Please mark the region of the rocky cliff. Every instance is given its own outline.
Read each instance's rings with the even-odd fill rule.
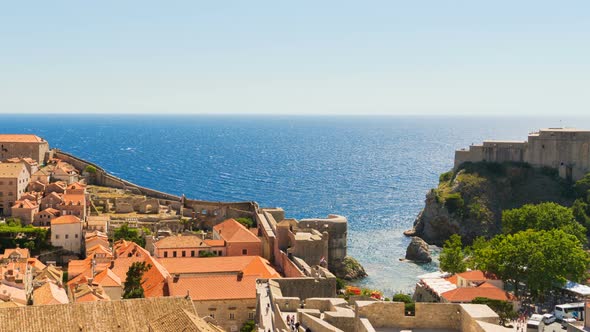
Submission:
[[[570,185],[558,177],[555,170],[545,168],[541,169],[533,168],[527,164],[520,164],[509,163],[504,164],[480,162],[481,163],[465,163],[456,170],[442,174],[437,188],[431,190],[427,193],[424,208],[415,220],[413,229],[404,232],[409,236],[418,236],[430,244],[441,245],[453,234],[458,234],[462,236],[463,242],[469,244],[478,236],[490,237],[500,232],[502,210],[519,207],[528,203],[555,202],[568,206],[573,203],[573,194]]]

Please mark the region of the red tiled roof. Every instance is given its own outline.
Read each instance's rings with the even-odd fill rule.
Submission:
[[[70,205],[68,204],[76,205],[85,203],[85,195],[83,194],[64,194],[62,198],[63,202],[59,205]]]
[[[101,272],[95,276],[94,281],[104,287],[112,287],[121,286],[122,284],[121,279],[110,269],[106,269]]]
[[[241,224],[234,219],[228,219],[212,228],[227,242],[250,242],[261,243],[260,239]]]
[[[167,283],[170,291],[170,296],[183,296],[190,295],[192,300],[216,300],[239,299],[256,299],[256,280],[260,277],[254,276],[244,276],[239,282],[236,275],[216,275],[214,276],[180,276],[176,282],[172,279]]]
[[[472,271],[468,271],[461,273],[457,274],[457,277],[458,276],[469,281],[477,281],[492,280],[496,280],[498,279],[494,274],[486,272],[484,272],[480,270],[474,270]]]
[[[514,301],[515,299],[514,295],[496,287],[491,287],[487,286],[485,287],[462,287],[451,290],[441,294],[442,297],[448,301],[456,303],[459,302],[464,303],[473,301],[477,297],[482,297],[495,300],[510,301]]]
[[[225,246],[225,241],[223,240],[219,240],[207,239],[203,241],[208,245],[212,247],[221,247]]]
[[[457,279],[457,275],[455,274],[449,277],[445,278],[443,278],[453,284],[457,285],[458,281]]]
[[[209,247],[206,243],[206,241],[195,235],[179,235],[175,236],[171,236],[165,237],[154,243],[154,247],[161,249],[186,248],[205,248]]]
[[[82,223],[81,222],[81,221],[78,217],[71,215],[65,215],[52,219],[51,221],[51,225],[70,224]]]
[[[209,274],[236,273],[240,271],[244,272],[244,275],[257,275],[263,278],[272,278],[280,276],[267,260],[258,256],[225,256],[221,257],[215,257],[199,258],[195,257],[175,258],[157,258],[170,274]]]
[[[28,199],[23,199],[25,200],[21,200],[15,201],[14,205],[11,207],[14,209],[33,209],[37,208],[37,206],[36,202],[33,202]]]
[[[38,143],[45,142],[45,140],[35,135],[29,134],[0,134],[0,142],[26,143]]]

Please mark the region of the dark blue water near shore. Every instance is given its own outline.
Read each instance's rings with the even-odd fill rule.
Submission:
[[[333,212],[349,217],[349,254],[358,258],[370,275],[362,284],[388,291],[411,288],[416,275],[434,270],[434,264],[420,266],[398,261],[404,255],[408,240],[400,233],[411,226],[415,217],[422,207],[425,193],[438,183],[438,175],[452,167],[454,150],[489,138],[525,140],[528,132],[541,128],[563,125],[590,128],[590,119],[509,118],[379,117],[343,117],[147,116],[0,115],[0,133],[35,133],[47,139],[51,145],[97,163],[113,174],[144,186],[197,199],[227,201],[255,200],[262,206],[278,206],[284,208],[289,216],[297,218],[323,216]]]

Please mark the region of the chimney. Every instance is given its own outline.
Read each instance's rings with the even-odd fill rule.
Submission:
[[[181,274],[175,274],[173,280],[174,283],[177,283],[179,281],[180,275]]]
[[[237,275],[237,281],[242,281],[244,273],[242,272],[244,271],[239,271]]]

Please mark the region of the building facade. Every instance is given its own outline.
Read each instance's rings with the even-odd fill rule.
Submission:
[[[29,173],[24,165],[20,163],[0,163],[0,215],[11,215],[11,208],[17,200],[19,200],[22,194],[26,192],[26,189],[29,182]]]
[[[3,160],[11,158],[31,158],[40,164],[44,162],[49,150],[49,145],[47,141],[35,135],[23,134],[0,134],[0,160]]]

